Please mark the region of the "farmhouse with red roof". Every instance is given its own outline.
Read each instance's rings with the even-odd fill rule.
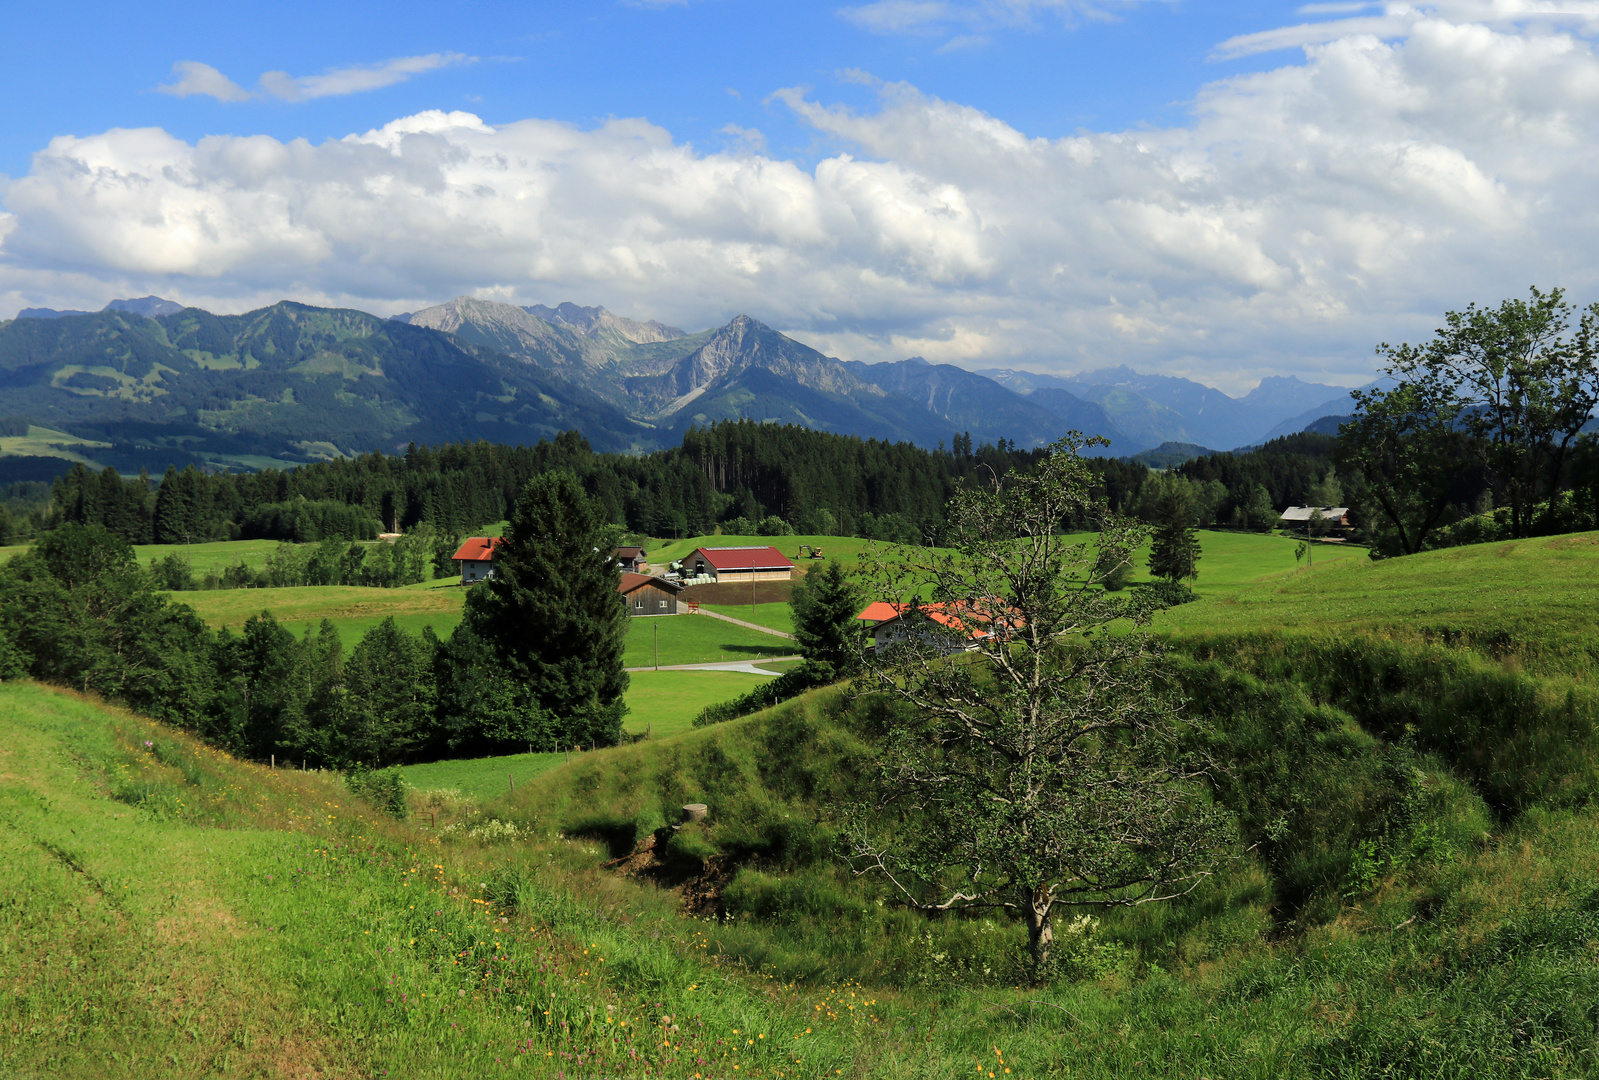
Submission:
[[[500,538],[472,537],[464,541],[452,558],[460,564],[462,585],[467,585],[493,577],[492,561],[496,547],[503,542]]]
[[[701,547],[682,560],[684,575],[689,578],[708,577],[718,582],[789,581],[795,566],[773,546],[750,547]]]
[[[972,650],[997,631],[1004,635],[1015,626],[1010,617],[1002,614],[1004,604],[991,612],[969,602],[957,604],[932,603],[919,606],[913,610],[910,605],[876,600],[855,617],[868,625],[866,632],[872,636],[874,649],[884,649],[913,633],[915,618],[937,625],[952,633],[933,633],[930,627],[918,634],[925,642],[937,637],[948,651]]]

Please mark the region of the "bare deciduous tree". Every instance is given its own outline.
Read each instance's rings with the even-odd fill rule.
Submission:
[[[1025,921],[1035,975],[1048,969],[1056,909],[1062,905],[1135,905],[1180,897],[1211,872],[1234,843],[1231,817],[1211,802],[1206,781],[1209,767],[1181,714],[1178,694],[1160,672],[1157,647],[1139,629],[1152,612],[1149,601],[1108,595],[1099,584],[1144,541],[1143,528],[1109,514],[1091,498],[1091,474],[1076,452],[1084,443],[1075,434],[1057,445],[1034,474],[995,477],[985,489],[962,491],[950,504],[952,551],[898,549],[882,553],[866,571],[879,596],[902,606],[893,640],[869,661],[880,766],[867,798],[852,808],[848,834],[855,871],[885,875],[908,904],[927,912],[974,907],[1003,908]],[[1075,542],[1060,526],[1089,513],[1103,523],[1093,542]]]

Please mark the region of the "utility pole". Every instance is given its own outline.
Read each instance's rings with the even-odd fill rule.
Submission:
[[[659,629],[659,620],[652,623],[654,634],[653,633],[654,643],[654,662],[655,670],[659,672],[659,649],[658,645]]]

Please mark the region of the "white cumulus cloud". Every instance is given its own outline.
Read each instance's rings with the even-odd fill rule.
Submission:
[[[1244,389],[1261,375],[1291,373],[1355,383],[1370,374],[1374,343],[1427,335],[1446,308],[1524,293],[1529,284],[1568,286],[1580,300],[1598,299],[1599,59],[1581,27],[1452,18],[1436,12],[1415,18],[1397,40],[1361,31],[1306,47],[1295,63],[1203,86],[1188,125],[1039,139],[973,107],[929,96],[906,84],[878,84],[876,107],[859,112],[793,89],[772,95],[839,150],[810,166],[772,157],[749,132],[718,153],[701,152],[644,120],[615,119],[589,131],[539,118],[489,126],[471,113],[426,112],[322,145],[257,136],[214,136],[190,143],[154,128],[55,139],[5,191],[0,227],[0,311],[37,304],[97,308],[113,295],[166,294],[218,310],[236,310],[286,297],[394,312],[468,293],[525,303],[573,300],[699,329],[744,310],[836,355],[871,360],[917,355],[974,366],[1015,363],[1070,370],[1122,361]]]

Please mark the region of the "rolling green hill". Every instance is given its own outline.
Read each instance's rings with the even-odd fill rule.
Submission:
[[[1599,940],[1599,659],[1592,650],[1599,534],[1585,533],[1371,562],[1353,550],[1296,571],[1289,541],[1247,536],[1211,543],[1214,590],[1158,617],[1198,737],[1217,764],[1213,798],[1237,819],[1243,842],[1219,871],[1188,896],[1124,911],[1069,912],[1056,924],[1060,967],[1038,985],[1018,984],[1019,927],[1000,910],[926,917],[898,906],[893,888],[839,864],[840,824],[875,769],[874,704],[833,686],[738,720],[685,731],[696,697],[724,690],[696,672],[635,675],[654,738],[594,753],[497,758],[410,767],[413,790],[410,822],[385,818],[329,777],[238,763],[170,729],[41,685],[0,684],[0,906],[12,915],[0,956],[0,1069],[27,1075],[277,1074],[286,1060],[336,1075],[454,1076],[520,1068],[532,1075],[963,1077],[977,1072],[1016,1077],[1575,1077],[1593,1075],[1594,941]],[[709,804],[709,817],[672,832],[689,801]]]
[[[1501,543],[1464,546],[1376,562],[1363,558],[1328,560],[1326,548],[1318,548],[1316,569],[1286,569],[1265,583],[1239,586],[1220,595],[1164,612],[1156,623],[1162,630],[1181,637],[1211,634],[1280,634],[1394,638],[1467,646],[1494,655],[1515,655],[1572,670],[1594,665],[1593,641],[1599,641],[1599,533],[1580,533]],[[1207,563],[1202,563],[1200,585],[1202,594]]]

